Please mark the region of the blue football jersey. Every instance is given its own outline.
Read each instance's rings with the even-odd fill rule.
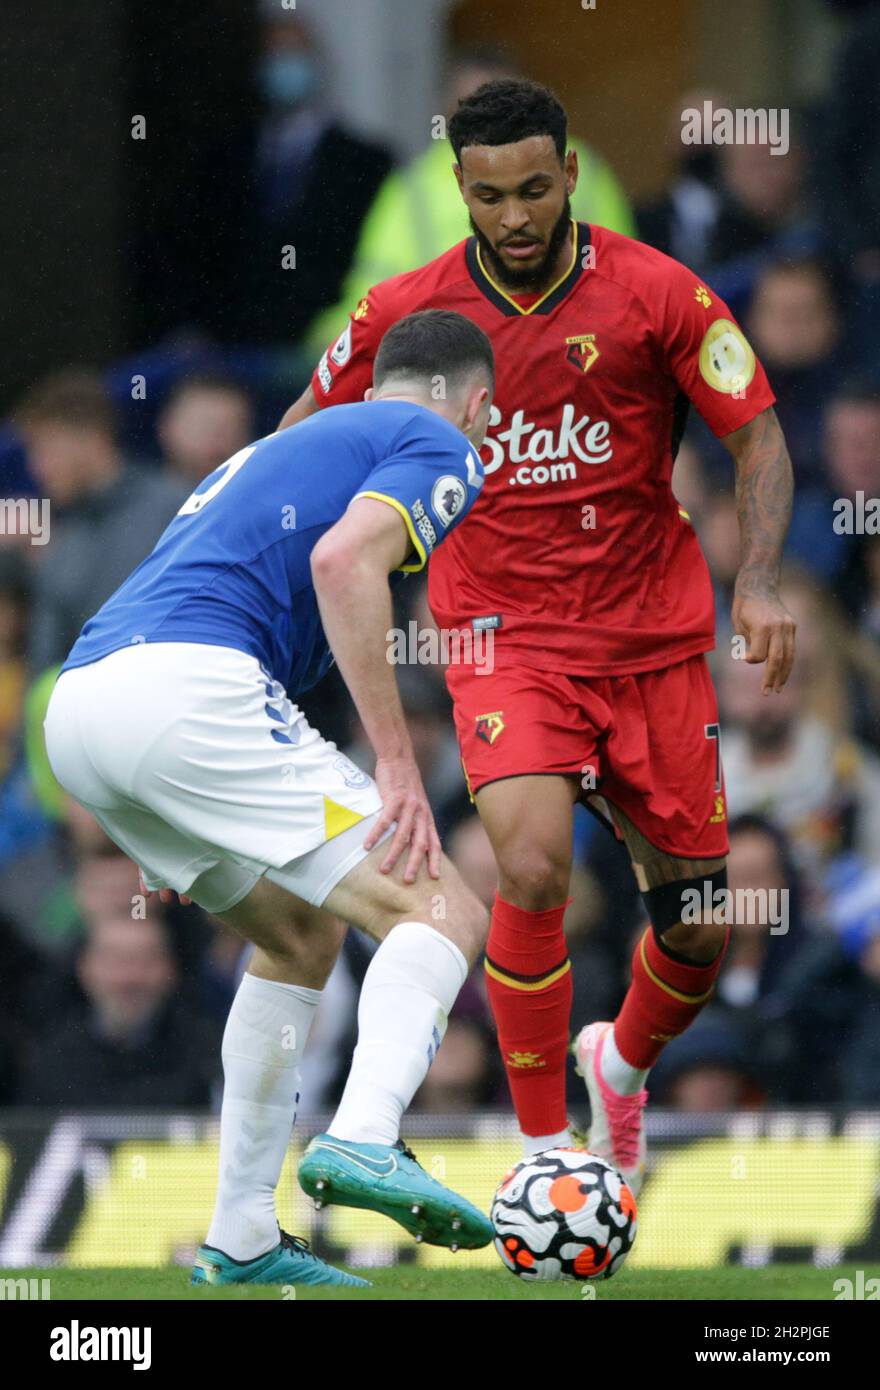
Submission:
[[[401,513],[412,545],[402,571],[421,570],[434,547],[462,520],[477,497],[485,475],[478,452],[455,426],[426,408],[406,402],[378,400],[329,408],[243,449],[208,476],[182,506],[149,555],[84,626],[62,669],[89,664],[133,642],[192,642],[233,647],[254,655],[293,697],[311,687],[333,663],[322,627],[310,569],[310,551],[358,495],[382,499]]]

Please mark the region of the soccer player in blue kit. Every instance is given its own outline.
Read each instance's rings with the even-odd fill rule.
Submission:
[[[224,1084],[217,1205],[192,1275],[196,1283],[364,1283],[312,1255],[305,1242],[279,1230],[274,1198],[299,1099],[299,1063],[317,1002],[345,934],[340,918],[380,940],[360,992],[358,1040],[341,1103],[327,1133],[312,1141],[299,1169],[302,1187],[326,1201],[380,1210],[429,1243],[474,1249],[493,1239],[489,1218],[425,1173],[399,1139],[399,1123],[439,1047],[452,1003],[486,940],[487,913],[444,858],[416,764],[385,639],[392,622],[389,577],[417,570],[466,514],[484,481],[479,454],[495,385],[490,341],[474,323],[455,312],[433,310],[409,315],[388,330],[378,352],[369,400],[328,410],[244,449],[206,478],[181,508],[148,557],[83,628],[54,687],[45,722],[48,755],[57,778],[141,868],[146,889],[184,893],[250,939],[255,948],[232,1007],[223,1040]],[[374,781],[309,726],[292,701],[324,674],[335,658],[377,757]]]

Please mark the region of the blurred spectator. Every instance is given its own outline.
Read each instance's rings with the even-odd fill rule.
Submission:
[[[13,925],[5,916],[0,916],[0,1106],[14,1104],[19,1082],[19,1073],[30,1039],[44,1029],[45,1019],[33,1005],[39,991],[44,966],[40,957],[18,934]]]
[[[787,553],[819,577],[829,580],[840,574],[850,562],[859,544],[859,502],[880,498],[880,380],[864,379],[841,387],[830,400],[824,417],[823,448],[826,471],[824,481],[796,492]],[[843,505],[843,501],[852,503],[852,526]]]
[[[458,821],[447,837],[444,848],[446,853],[459,872],[466,885],[472,890],[487,909],[491,909],[498,887],[498,869],[487,833],[477,812],[473,810]]]
[[[814,1104],[840,1101],[854,1105],[878,1105],[880,1097],[880,873],[853,855],[836,860],[825,883],[832,931],[817,935],[786,971],[767,1008],[768,1036],[787,1031],[796,1063],[790,1073],[789,1100]]]
[[[173,390],[158,416],[157,433],[165,466],[171,478],[193,489],[216,468],[253,440],[253,413],[249,394],[233,380],[217,375],[204,374],[183,378]]]
[[[872,860],[880,859],[880,761],[862,745],[809,712],[811,671],[804,660],[796,660],[789,682],[779,694],[762,694],[763,667],[725,656],[719,661],[717,685],[722,718],[724,771],[729,813],[732,817],[748,812],[767,815],[791,837],[799,863],[810,870],[814,890],[821,870],[841,851],[852,847]]]
[[[206,1108],[219,1073],[219,1031],[175,998],[178,971],[165,930],[159,918],[133,919],[129,916],[108,915],[93,924],[76,965],[76,978],[83,997],[54,1019],[24,1068],[17,1103],[24,1105],[61,1105],[74,1108]]]
[[[797,623],[797,658],[809,672],[807,710],[841,736],[854,735],[875,747],[880,746],[880,647],[870,631],[861,631],[848,621],[830,593],[808,574],[789,568],[784,574],[781,592],[785,603]]]
[[[699,538],[710,572],[715,593],[716,619],[720,630],[726,633],[729,628],[735,582],[740,564],[741,552],[739,524],[736,500],[731,491],[713,493],[707,501],[702,514],[696,524]]]
[[[729,103],[717,93],[700,90],[684,93],[670,111],[666,129],[666,143],[673,161],[673,172],[660,196],[637,206],[635,212],[639,238],[699,273],[704,271],[721,208],[718,147],[711,144],[688,144],[683,141],[683,112],[689,109],[703,110],[703,103],[708,100],[716,107],[726,107]]]
[[[719,1014],[710,1004],[687,1031],[664,1049],[648,1080],[649,1094],[654,1103],[687,1113],[729,1112],[741,1109],[753,1109],[765,1104],[766,1096],[757,1074],[756,1058],[750,1054],[745,1037],[731,1020]]]
[[[294,344],[318,311],[337,300],[365,215],[392,163],[388,150],[340,126],[321,103],[322,61],[311,31],[296,12],[265,3],[257,81],[262,107],[243,225],[238,270],[229,292],[236,295],[231,317],[235,332],[246,342]],[[296,256],[295,268],[284,268],[283,257],[289,247]]]
[[[877,1105],[880,1101],[880,870],[857,864],[849,864],[840,876],[833,898],[832,920],[844,954],[856,973],[852,985],[845,1038],[840,1058],[840,1098],[851,1105]]]
[[[490,1029],[471,1018],[463,1018],[453,1014],[449,1021],[442,1043],[426,1076],[413,1101],[413,1109],[448,1114],[484,1108],[496,1100],[498,1089],[497,1040]]]
[[[9,547],[0,552],[0,783],[5,777],[16,754],[16,745],[22,719],[26,679],[25,653],[30,612],[30,580],[25,559],[16,549]]]
[[[757,277],[768,260],[817,254],[821,244],[818,221],[812,213],[805,176],[805,152],[799,140],[789,131],[789,149],[784,153],[775,152],[769,143],[730,143],[722,145],[686,145],[681,142],[683,111],[693,108],[702,111],[704,101],[710,101],[714,110],[733,110],[728,100],[711,93],[694,92],[684,96],[671,113],[670,142],[677,155],[675,172],[662,195],[637,210],[640,238],[684,263],[707,280],[736,313],[744,314]]]
[[[433,138],[424,152],[402,169],[391,174],[383,183],[364,223],[351,269],[345,280],[340,300],[314,320],[308,331],[308,344],[316,354],[344,329],[348,316],[372,286],[395,275],[421,267],[470,235],[468,214],[452,171],[455,155],[446,139]],[[577,153],[579,167],[578,184],[571,200],[573,215],[580,220],[605,226],[629,236],[636,232],[628,201],[610,166],[598,154],[569,132],[568,146]],[[447,121],[462,100],[486,82],[521,75],[502,48],[478,47],[455,53],[450,61],[441,100]]]
[[[775,407],[794,463],[799,487],[822,481],[822,414],[841,377],[840,351],[841,321],[830,279],[818,261],[806,258],[799,260],[771,262],[759,273],[746,323],[750,341],[769,374],[777,400]]]
[[[709,250],[711,265],[720,266],[754,252],[765,258],[785,250],[792,232],[806,235],[809,214],[804,184],[804,150],[791,132],[788,152],[777,155],[768,143],[729,143],[720,147],[722,207]]]
[[[73,368],[48,377],[32,389],[21,404],[16,418],[27,443],[30,467],[52,509],[49,545],[30,548],[34,566],[34,600],[28,655],[34,674],[63,660],[84,623],[150,551],[186,495],[186,489],[155,473],[126,464],[117,447],[114,414],[99,374]]]
[[[862,352],[875,363],[880,355],[880,132],[877,121],[877,79],[880,68],[880,9],[872,0],[853,21],[840,46],[831,77],[818,143],[817,169],[822,197],[820,201],[826,246],[847,278],[850,289],[848,308],[849,324]]]
[[[859,633],[877,650],[880,642],[880,535],[863,535],[856,538],[847,558],[846,566],[841,574],[837,588],[842,602]]]
[[[733,920],[728,948],[716,987],[716,1001],[743,1016],[774,988],[787,961],[795,954],[803,940],[800,887],[788,839],[764,816],[744,815],[733,818],[729,827],[730,851],[728,862],[728,882]]]

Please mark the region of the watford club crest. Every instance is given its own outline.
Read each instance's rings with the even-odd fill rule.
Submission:
[[[595,334],[584,334],[566,338],[567,352],[567,360],[575,366],[582,374],[586,374],[600,355],[595,343]]]
[[[502,712],[498,711],[476,717],[476,735],[492,746],[505,727]]]

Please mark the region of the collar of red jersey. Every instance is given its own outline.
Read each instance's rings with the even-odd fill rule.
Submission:
[[[574,276],[578,266],[579,251],[590,242],[590,228],[572,219],[572,247],[570,261],[564,273],[530,306],[523,308],[488,272],[483,261],[478,240],[474,238],[476,267],[491,289],[493,296],[498,296],[514,309],[518,315],[528,316],[536,312]]]

